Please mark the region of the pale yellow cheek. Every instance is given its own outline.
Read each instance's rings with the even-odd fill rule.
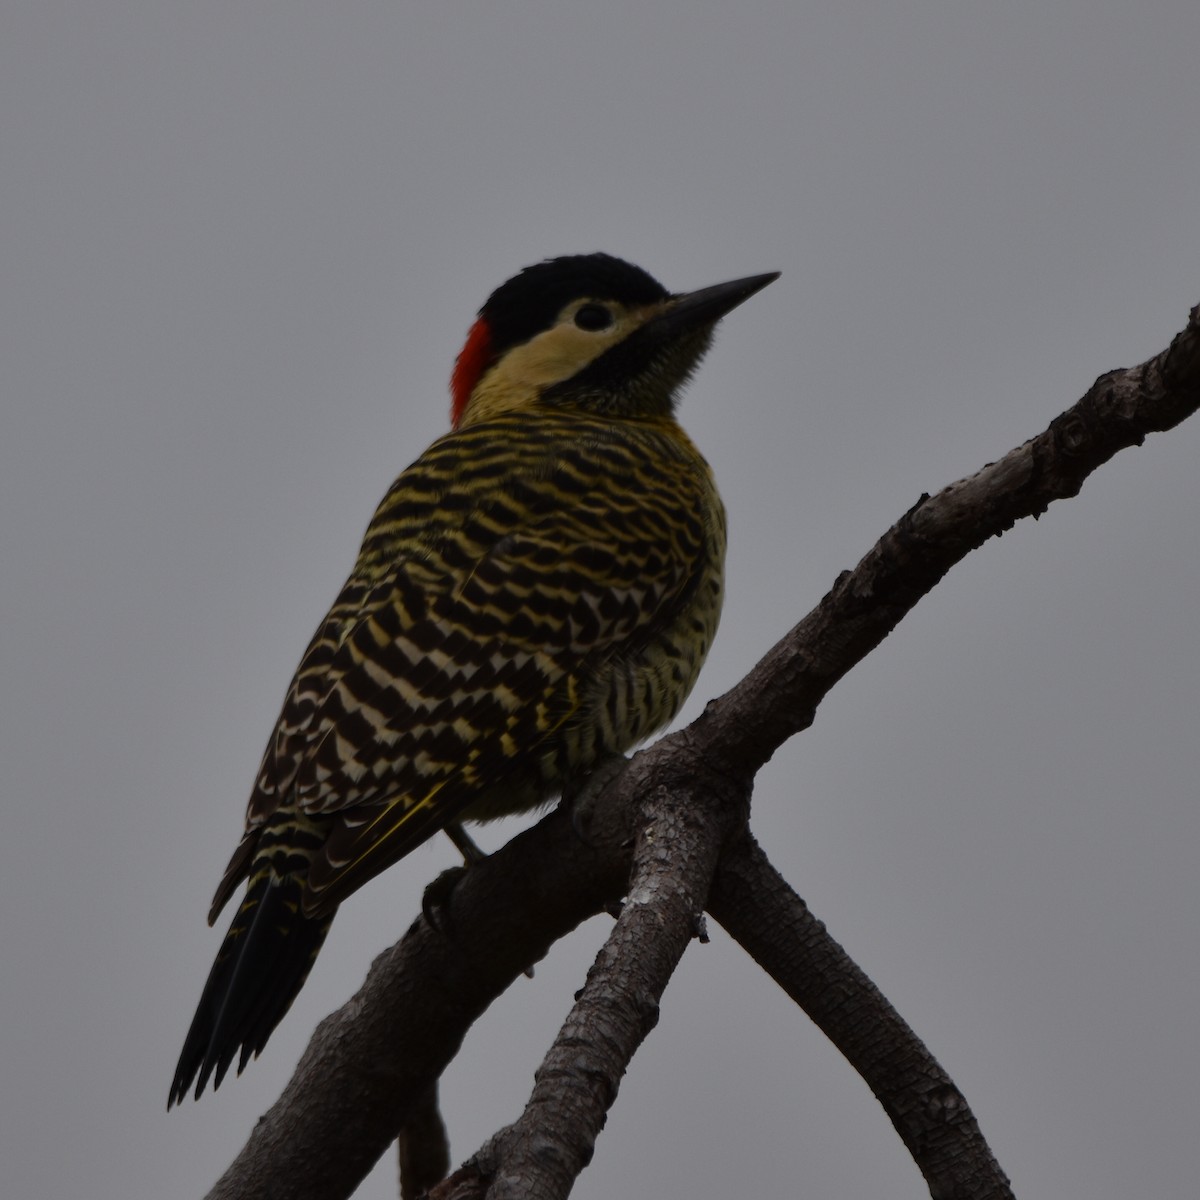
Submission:
[[[498,366],[498,370],[507,374],[515,381],[521,381],[534,386],[547,386],[569,378],[619,339],[616,328],[606,336],[585,332],[572,325],[560,325],[538,336],[525,345],[515,348]]]
[[[533,405],[543,389],[573,376],[621,337],[621,333],[615,329],[609,336],[601,337],[565,324],[555,328],[512,350],[482,378],[472,395],[460,424],[460,428],[504,412]]]
[[[514,369],[520,371],[532,384],[551,385],[569,377],[595,358],[605,346],[598,346],[595,339],[585,342],[564,335],[546,339],[544,346],[533,343],[523,349],[531,351],[526,361],[514,363]]]

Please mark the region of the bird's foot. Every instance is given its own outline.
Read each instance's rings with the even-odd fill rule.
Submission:
[[[428,925],[442,936],[449,938],[451,934],[449,907],[453,892],[469,869],[469,865],[447,868],[427,886],[423,894],[421,903],[422,913]]]
[[[449,927],[448,908],[454,890],[471,866],[483,861],[487,856],[470,837],[459,821],[446,826],[444,831],[465,859],[463,866],[450,868],[444,871],[426,887],[422,900],[422,912],[428,924],[440,933],[448,934]]]
[[[568,806],[573,833],[586,845],[591,845],[588,834],[599,800],[607,788],[625,769],[630,760],[623,755],[613,754],[600,759],[589,774],[579,781],[577,785],[564,790],[563,800]]]
[[[453,892],[473,865],[481,862],[488,857],[471,838],[459,822],[446,827],[445,831],[463,856],[465,864],[446,869],[426,887],[422,899],[422,913],[427,923],[435,932],[448,939],[452,939],[453,935],[449,913]],[[531,964],[522,969],[527,978],[534,978],[534,969]]]

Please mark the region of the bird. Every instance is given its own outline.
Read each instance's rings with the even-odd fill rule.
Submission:
[[[442,829],[456,837],[462,824],[540,808],[671,721],[691,691],[717,630],[723,596],[727,517],[710,468],[675,417],[676,401],[709,347],[718,320],[779,277],[776,271],[673,294],[642,268],[606,253],[553,257],[525,268],[491,293],[471,326],[451,376],[451,428],[395,480],[370,520],[353,570],[302,657],[264,754],[247,808],[244,833],[221,879],[207,918],[210,926],[244,882],[247,887],[207,979],[172,1080],[168,1108],[222,1080],[236,1057],[238,1075],[259,1054],[303,985],[342,900]]]

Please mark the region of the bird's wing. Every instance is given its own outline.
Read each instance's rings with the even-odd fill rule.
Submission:
[[[628,528],[606,539],[550,518],[540,527],[504,537],[457,587],[411,596],[409,576],[402,572],[395,581],[395,597],[356,625],[331,663],[330,683],[295,790],[305,813],[336,813],[339,817],[309,875],[310,888],[318,895],[340,898],[453,820],[485,790],[510,784],[534,787],[548,738],[580,711],[585,676],[600,662],[634,643],[642,632],[656,627],[688,587],[701,555],[699,543],[686,555],[644,544]]]

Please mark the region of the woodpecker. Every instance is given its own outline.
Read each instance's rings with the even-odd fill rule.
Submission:
[[[373,515],[352,573],[303,655],[263,758],[247,809],[245,832],[218,886],[208,917],[210,926],[244,881],[248,886],[204,987],[172,1081],[168,1107],[221,1081],[236,1056],[239,1072],[263,1047],[304,983],[341,901],[438,831],[539,807],[669,722],[687,698],[715,635],[722,603],[726,516],[709,467],[674,417],[678,394],[709,347],[715,322],[779,276],[764,273],[684,294],[671,294],[642,268],[600,253],[551,259],[526,268],[491,294],[471,327],[452,374],[452,428],[397,478]]]

